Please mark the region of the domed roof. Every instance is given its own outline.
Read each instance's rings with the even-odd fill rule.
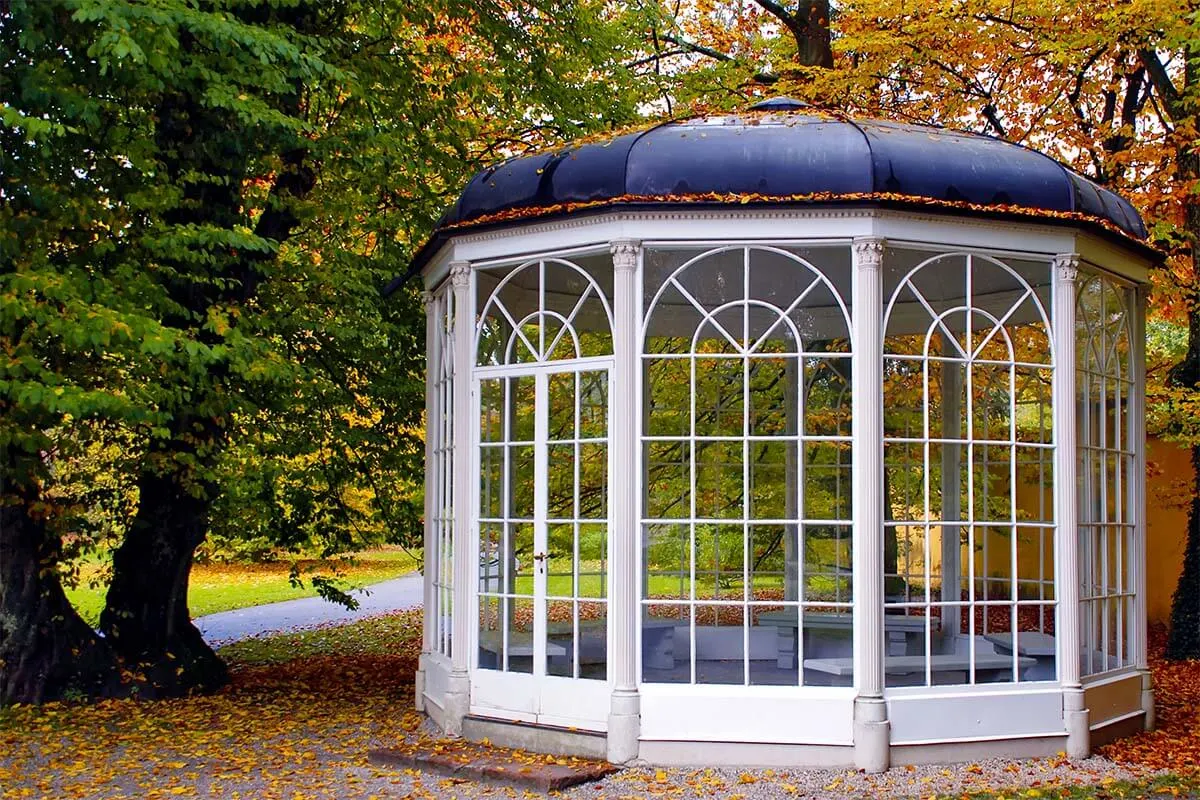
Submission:
[[[439,223],[433,238],[417,256],[418,268],[446,236],[469,226],[515,224],[550,214],[575,213],[616,205],[636,207],[691,204],[866,204],[896,206],[934,206],[955,212],[1063,218],[1102,227],[1142,240],[1148,233],[1137,211],[1125,200],[1037,151],[988,136],[928,126],[853,117],[814,109],[785,97],[752,105],[748,112],[671,121],[613,138],[573,144],[554,151],[515,158],[477,173]]]

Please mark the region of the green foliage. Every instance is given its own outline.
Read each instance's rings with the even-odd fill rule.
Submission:
[[[13,89],[2,104],[5,202],[0,219],[0,334],[10,357],[0,365],[0,442],[34,482],[59,481],[58,497],[81,507],[65,528],[73,536],[91,530],[105,543],[120,535],[122,515],[80,482],[88,475],[114,485],[137,468],[174,475],[186,491],[213,499],[212,532],[222,550],[269,549],[341,551],[383,541],[412,542],[418,531],[424,318],[415,285],[384,301],[379,287],[407,269],[407,259],[464,179],[486,161],[626,122],[640,101],[621,65],[628,47],[626,21],[598,3],[315,3],[298,0],[242,1],[14,0],[2,21],[7,77]],[[38,458],[61,442],[91,436],[77,426],[93,419],[129,446],[117,456],[111,445],[86,445],[88,465]]]

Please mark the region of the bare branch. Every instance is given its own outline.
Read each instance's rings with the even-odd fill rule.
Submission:
[[[666,41],[685,49],[686,51],[701,54],[722,62],[732,62],[736,60],[733,56],[727,54],[709,47],[682,38],[671,34],[661,34],[661,38]]]
[[[1173,121],[1177,121],[1185,115],[1183,98],[1171,79],[1158,55],[1154,50],[1147,48],[1140,48],[1138,52],[1138,57],[1144,67],[1153,86],[1162,104],[1162,108]]]

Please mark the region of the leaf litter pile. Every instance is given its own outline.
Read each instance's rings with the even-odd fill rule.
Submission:
[[[413,678],[420,646],[420,612],[413,610],[339,627],[240,642],[220,651],[232,666],[232,685],[213,696],[150,703],[126,700],[94,704],[11,708],[0,712],[0,798],[239,798],[243,799],[525,797],[521,791],[402,769],[372,767],[365,756],[373,748],[403,745],[452,750],[458,743],[439,737],[412,708]],[[1102,756],[1071,764],[1063,757],[1019,762],[992,761],[946,767],[900,767],[875,777],[851,771],[684,769],[635,768],[562,794],[569,798],[717,798],[934,796],[1075,797],[1157,797],[1193,794],[1200,786],[1200,662],[1166,663],[1160,659],[1162,633],[1153,639],[1160,730],[1103,747]],[[516,762],[553,763],[553,757],[515,751]]]

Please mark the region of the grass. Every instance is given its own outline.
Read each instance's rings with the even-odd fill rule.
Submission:
[[[189,582],[189,608],[193,617],[291,599],[316,596],[309,578],[316,574],[331,575],[336,572],[343,581],[343,588],[357,588],[401,576],[419,568],[421,562],[400,548],[385,548],[328,560],[301,560],[299,564],[302,586],[294,588],[289,581],[291,562],[198,564],[193,567]],[[93,625],[97,623],[107,589],[107,563],[93,561],[83,565],[79,585],[67,591],[68,598],[86,621]]]

